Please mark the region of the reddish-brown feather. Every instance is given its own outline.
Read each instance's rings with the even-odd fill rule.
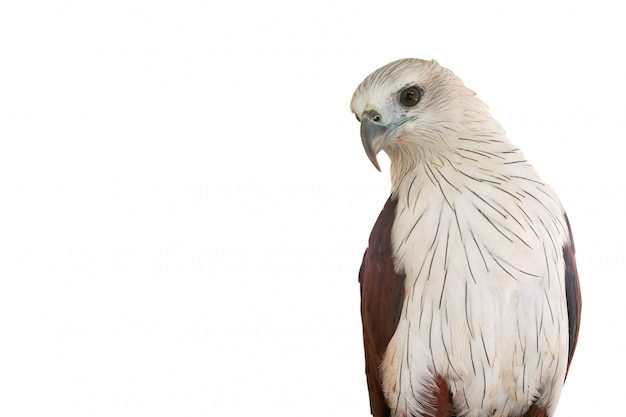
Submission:
[[[454,417],[456,416],[453,403],[452,402],[452,397],[450,392],[447,383],[443,377],[438,376],[436,380],[436,391],[432,393],[435,400],[436,408],[435,413],[433,417]]]
[[[374,417],[389,417],[391,412],[383,393],[380,365],[387,346],[397,327],[404,298],[404,275],[396,273],[393,263],[393,250],[391,244],[391,232],[397,208],[397,199],[390,197],[379,216],[370,235],[369,245],[364,255],[359,275],[359,280],[361,287],[361,308],[367,379],[370,401],[371,412]],[[569,346],[569,363],[573,356],[579,331],[581,304],[580,290],[575,258],[575,251],[570,229],[570,243],[564,247],[565,271],[565,282],[569,322],[570,341]],[[454,408],[453,401],[446,380],[439,375],[436,380],[436,386],[431,398],[436,409],[431,417],[456,417]],[[547,417],[546,408],[533,405],[523,415],[514,417]]]
[[[547,412],[545,408],[537,406],[538,405],[532,405],[529,409],[522,417],[547,417]]]
[[[386,417],[390,415],[390,410],[384,397],[380,372],[380,365],[386,348],[394,333],[398,323],[404,289],[404,275],[398,274],[394,271],[391,242],[391,232],[396,212],[397,200],[391,197],[385,205],[376,222],[370,236],[368,248],[365,253],[359,275],[359,280],[361,288],[361,308],[366,367],[366,372],[372,415],[376,417]]]
[[[359,281],[361,285],[361,304],[367,380],[370,400],[371,412],[374,417],[387,417],[391,415],[391,411],[384,397],[381,378],[380,367],[385,350],[395,331],[399,320],[405,293],[404,286],[405,276],[394,271],[391,241],[391,232],[396,212],[397,200],[391,197],[385,205],[376,222],[370,236],[368,248],[365,253],[359,276]],[[437,409],[432,417],[450,417],[454,416],[450,394],[446,381],[441,377],[437,377],[436,391],[431,394]]]
[[[574,354],[577,342],[580,326],[582,303],[579,280],[576,263],[575,254],[575,248],[570,224],[566,214],[565,217],[568,228],[570,243],[565,246],[563,250],[565,265],[565,286],[568,312],[569,332],[569,344],[568,367],[568,371]]]

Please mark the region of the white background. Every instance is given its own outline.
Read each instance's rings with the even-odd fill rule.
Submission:
[[[528,1],[512,6],[503,2],[421,1],[250,1],[3,1],[0,6],[0,416],[366,416],[369,412],[362,351],[357,274],[367,237],[389,191],[388,163],[383,155],[383,174],[374,170],[361,147],[358,125],[348,107],[354,89],[368,73],[390,61],[405,57],[433,58],[454,71],[488,104],[513,140],[561,196],[574,228],[584,301],[582,330],[578,349],[558,410],[557,416],[615,415],[624,396],[626,334],[624,302],[624,221],[626,105],[623,10],[619,2]]]

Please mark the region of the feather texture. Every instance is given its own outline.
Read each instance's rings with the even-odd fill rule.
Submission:
[[[359,86],[351,104],[357,115],[376,112],[381,120],[395,127],[385,148],[391,159],[392,192],[372,231],[360,274],[366,369],[373,416],[539,417],[553,415],[576,344],[580,320],[581,299],[570,226],[557,196],[505,135],[484,104],[456,76],[433,61],[402,60],[376,71]],[[424,92],[423,101],[412,110],[395,103],[398,92],[408,85],[418,85]]]
[[[390,198],[385,205],[376,222],[371,234],[369,246],[364,255],[359,277],[361,288],[361,312],[363,320],[364,347],[366,358],[366,373],[368,386],[370,393],[370,403],[372,414],[376,416],[390,416],[390,410],[384,398],[380,370],[380,365],[388,343],[395,331],[398,322],[404,291],[404,276],[395,272],[392,258],[391,237],[391,231],[396,212],[397,200]]]

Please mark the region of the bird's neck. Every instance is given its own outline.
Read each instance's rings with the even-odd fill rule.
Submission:
[[[502,131],[494,130],[490,132],[467,131],[449,138],[442,147],[424,147],[417,143],[406,141],[387,150],[391,163],[391,171],[392,193],[397,193],[409,187],[415,189],[418,185],[460,189],[477,182],[488,184],[504,183],[515,177],[526,177],[541,181],[534,169],[526,160],[522,153],[507,139]]]

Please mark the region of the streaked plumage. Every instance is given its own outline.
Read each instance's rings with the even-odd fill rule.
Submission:
[[[581,302],[570,225],[557,196],[506,137],[501,126],[490,116],[487,106],[452,73],[434,61],[407,59],[390,63],[368,76],[357,89],[350,106],[361,123],[361,135],[367,154],[378,169],[376,154],[383,149],[391,159],[392,192],[372,231],[359,276],[361,287],[363,328],[367,379],[373,416],[438,416],[499,417],[550,416],[554,412],[575,348],[580,318]]]

